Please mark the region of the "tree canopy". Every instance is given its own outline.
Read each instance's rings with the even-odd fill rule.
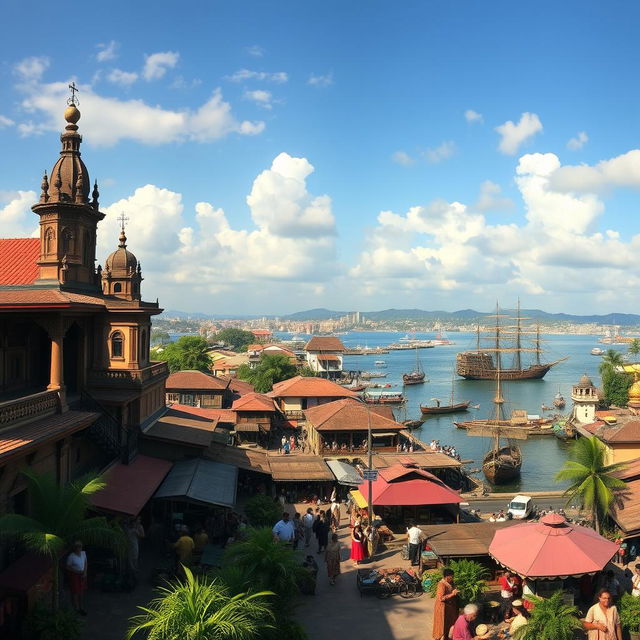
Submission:
[[[270,391],[275,383],[294,377],[297,373],[297,369],[296,365],[291,363],[288,356],[276,353],[274,354],[264,354],[258,363],[255,367],[250,367],[247,363],[238,368],[237,377],[248,382],[253,385],[255,390],[260,393],[264,393]]]
[[[224,344],[230,349],[236,351],[246,351],[247,346],[256,342],[256,339],[252,332],[234,328],[224,328],[214,336],[213,340]]]
[[[612,474],[622,468],[625,464],[617,464],[607,465],[606,460],[606,448],[595,435],[588,438],[580,438],[571,445],[570,459],[566,461],[562,470],[557,473],[556,481],[568,481],[570,484],[565,493],[568,498],[567,505],[577,500],[580,505],[590,511],[596,531],[600,532],[600,523],[607,514],[615,497],[615,492],[625,487],[625,483]]]
[[[159,360],[166,361],[171,372],[183,370],[197,370],[205,372],[210,372],[211,360],[207,354],[209,347],[207,341],[203,338],[196,336],[183,336],[176,341],[163,347],[152,350],[152,358]]]
[[[628,353],[634,355],[636,355],[640,353],[640,339],[636,338],[634,338],[629,344],[628,349]]]
[[[626,406],[628,399],[628,390],[632,382],[632,377],[619,369],[624,363],[623,356],[620,352],[614,349],[608,349],[603,357],[599,367],[599,371],[601,375],[604,396],[602,399],[603,404],[607,406],[613,405],[620,406]]]

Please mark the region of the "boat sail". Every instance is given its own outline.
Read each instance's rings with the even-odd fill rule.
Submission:
[[[490,435],[492,439],[492,446],[483,459],[482,468],[485,475],[490,482],[497,485],[505,483],[518,477],[522,466],[522,453],[519,447],[511,441],[518,439],[527,439],[527,434],[524,429],[512,426],[511,422],[505,419],[503,410],[504,400],[502,393],[501,361],[498,356],[496,372],[496,390],[494,398],[494,416],[486,421],[473,421],[473,426],[467,427],[467,434],[474,436],[485,436]],[[496,335],[499,339],[501,328],[499,320],[501,316],[496,312]],[[503,442],[502,438],[506,438],[506,442]]]
[[[418,347],[415,348],[416,354],[416,364],[415,368],[412,372],[403,374],[402,378],[404,385],[410,385],[421,384],[425,382],[425,374],[422,368],[418,352]]]
[[[534,331],[522,327],[522,320],[526,319],[521,316],[520,303],[518,299],[516,322],[513,326],[500,327],[498,323],[490,330],[483,330],[478,324],[477,331],[476,349],[458,353],[456,357],[456,373],[465,378],[471,380],[496,379],[498,370],[501,370],[501,378],[506,381],[533,379],[543,378],[550,369],[557,364],[567,359],[566,357],[550,362],[541,362],[542,353],[539,324]],[[505,367],[503,360],[507,354],[513,354],[513,362],[511,367]],[[534,362],[525,362],[524,354],[534,354]],[[533,334],[536,336],[531,345],[527,343],[526,336]],[[490,341],[490,346],[481,345],[483,340]]]

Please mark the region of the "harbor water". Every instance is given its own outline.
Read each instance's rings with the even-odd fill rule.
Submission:
[[[483,419],[492,416],[495,382],[465,380],[455,375],[455,360],[457,352],[475,348],[475,335],[470,333],[452,333],[447,336],[453,344],[417,350],[428,383],[402,387],[402,374],[414,370],[416,362],[416,350],[395,350],[385,354],[373,354],[362,356],[344,356],[344,370],[372,371],[380,370],[388,376],[372,381],[392,385],[388,390],[403,390],[407,406],[394,410],[397,420],[421,418],[419,404],[434,404],[432,399],[437,398],[444,404],[449,404],[453,385],[455,402],[468,401],[480,407],[462,413],[427,417],[421,428],[413,431],[421,440],[428,443],[435,438],[442,445],[454,445],[462,458],[474,461],[466,466],[468,470],[480,468],[482,459],[490,446],[490,438],[468,436],[465,430],[456,428],[452,421]],[[583,374],[587,373],[598,387],[600,383],[598,368],[602,358],[591,355],[591,349],[598,345],[598,335],[543,335],[543,362],[552,361],[568,356],[566,360],[553,367],[542,380],[529,380],[503,383],[504,413],[509,417],[513,409],[525,409],[529,415],[552,415],[554,412],[542,412],[542,405],[552,406],[554,396],[559,390],[568,402],[562,413],[567,414],[571,411],[571,388]],[[520,479],[512,483],[490,488],[494,491],[551,491],[565,488],[553,479],[567,458],[569,446],[551,435],[532,437],[525,441],[518,441],[523,453],[523,465]],[[384,347],[398,341],[405,335],[393,332],[350,332],[339,336],[346,348],[365,347]],[[411,334],[411,339],[416,341],[434,339],[434,333]],[[375,362],[385,360],[386,367],[375,366]],[[481,472],[472,474],[486,481]],[[627,351],[624,345],[616,345],[620,350]],[[509,360],[505,358],[503,366],[509,366]]]

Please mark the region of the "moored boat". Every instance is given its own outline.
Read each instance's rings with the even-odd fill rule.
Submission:
[[[363,398],[368,404],[402,404],[405,399],[402,392],[388,391],[382,391],[375,393],[364,393]]]
[[[415,368],[412,372],[403,374],[402,378],[404,385],[412,385],[421,384],[425,382],[425,374],[422,368],[419,356],[417,346],[416,348],[416,364]]]
[[[467,411],[470,405],[469,401],[445,405],[440,404],[438,399],[435,406],[430,406],[420,405],[420,409],[423,415],[427,415],[446,414]]]
[[[605,353],[606,352],[602,349],[598,347],[596,347],[592,349],[590,353],[595,356],[603,356]]]
[[[553,406],[558,409],[562,409],[565,407],[566,403],[564,398],[560,392],[559,390],[558,392],[555,396],[553,402]]]

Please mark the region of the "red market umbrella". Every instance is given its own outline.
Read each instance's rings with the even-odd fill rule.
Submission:
[[[420,469],[399,464],[380,471],[378,478],[372,485],[372,501],[374,506],[401,506],[424,505],[457,504],[463,502],[458,493],[446,485],[433,474]]]
[[[543,517],[539,523],[525,523],[497,530],[489,547],[489,553],[496,561],[523,577],[532,578],[549,578],[577,576],[602,570],[618,550],[618,545],[604,538],[592,529],[568,523],[565,518],[553,512]]]

